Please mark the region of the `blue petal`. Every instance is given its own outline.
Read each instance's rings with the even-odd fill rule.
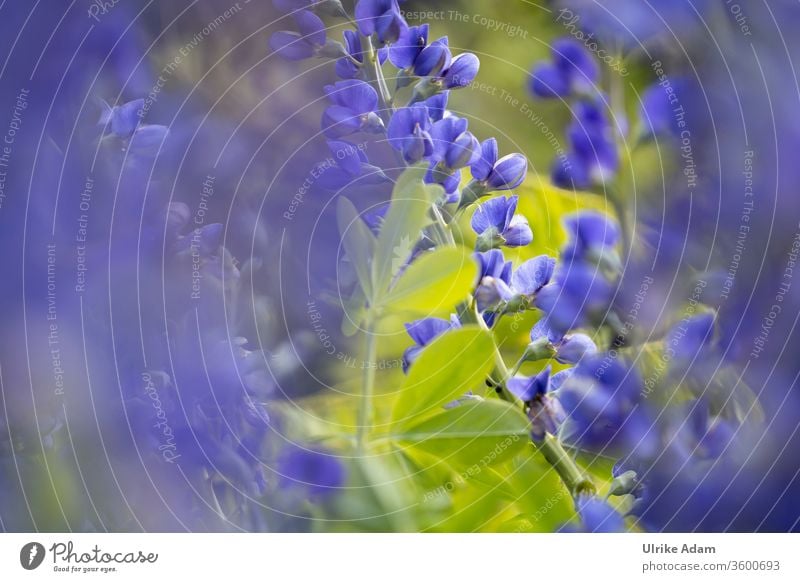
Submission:
[[[334,138],[347,136],[358,131],[361,127],[362,123],[362,119],[351,110],[344,107],[334,105],[327,108],[324,112],[321,124],[324,134],[328,137]]]
[[[563,38],[553,43],[552,50],[555,66],[569,77],[572,88],[587,93],[594,90],[599,78],[599,67],[594,58],[582,44],[572,38]]]
[[[410,27],[403,32],[397,42],[389,47],[389,59],[392,64],[399,69],[405,69],[411,67],[418,56],[427,44],[429,25],[424,23],[423,25]]]
[[[516,188],[522,183],[525,178],[527,171],[527,158],[521,154],[515,153],[502,157],[494,166],[494,170],[489,174],[488,185],[495,190],[504,190]]]
[[[269,44],[270,48],[276,53],[285,58],[291,60],[302,60],[313,56],[314,51],[313,46],[301,38],[301,36],[297,33],[285,31],[277,31],[270,37]]]
[[[560,69],[549,63],[541,63],[536,65],[531,73],[532,79],[531,78],[530,88],[533,94],[541,98],[551,98],[566,97],[569,93],[570,87],[569,80]]]
[[[540,255],[523,263],[513,272],[511,280],[512,287],[517,293],[528,296],[533,296],[543,287],[550,282],[555,266],[556,260],[546,255]]]
[[[336,100],[341,104],[361,115],[375,111],[378,103],[378,95],[374,88],[366,82],[356,79],[337,82],[334,86],[336,91]]]
[[[348,142],[335,140],[328,140],[328,146],[338,166],[340,167],[353,177],[357,177],[360,173],[362,161],[360,154],[361,150],[356,146]]]
[[[435,76],[450,65],[451,55],[448,44],[448,37],[443,37],[433,42],[422,51],[417,58],[414,65],[414,74],[418,76]]]
[[[409,323],[405,324],[406,332],[418,346],[426,346],[436,338],[453,327],[453,322],[450,320],[446,320],[438,318],[425,318]]]
[[[111,132],[122,138],[126,138],[132,135],[141,120],[141,115],[145,103],[144,99],[137,99],[113,108],[110,115]]]
[[[601,250],[605,247],[613,247],[619,241],[619,230],[614,220],[602,213],[591,211],[582,211],[568,216],[563,219],[564,225],[578,254],[579,255],[589,250]]]
[[[586,355],[592,355],[597,353],[597,346],[587,335],[579,333],[565,337],[557,348],[556,360],[563,364],[576,364]]]
[[[625,523],[623,517],[605,501],[596,496],[584,495],[580,495],[576,501],[576,509],[580,516],[583,523],[584,530],[588,532],[605,533],[612,533],[625,531]]]
[[[433,96],[424,101],[424,104],[428,107],[431,120],[434,122],[440,121],[444,116],[447,106],[449,94],[447,90]]]
[[[471,53],[464,53],[459,55],[453,60],[444,77],[444,83],[447,88],[459,88],[468,86],[473,82],[478,73],[480,66],[480,62],[477,56]]]
[[[498,158],[498,146],[495,138],[489,138],[481,144],[481,156],[471,167],[471,172],[474,179],[480,181],[487,180]]]
[[[477,234],[481,234],[489,228],[493,227],[500,233],[504,232],[509,218],[509,210],[512,217],[516,207],[517,202],[516,197],[506,198],[501,196],[489,200],[479,205],[476,209],[471,220],[471,225],[473,229]]]
[[[295,13],[294,17],[299,31],[306,41],[315,46],[320,47],[325,45],[326,39],[325,26],[323,22],[317,15],[307,9],[299,12]]]

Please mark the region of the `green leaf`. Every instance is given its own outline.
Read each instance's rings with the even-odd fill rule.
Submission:
[[[477,326],[466,326],[460,329],[449,331],[438,338],[423,350],[412,366],[395,404],[392,414],[393,421],[405,426],[421,421],[424,417],[436,413],[445,404],[455,400],[470,390],[482,385],[494,365],[494,345],[491,335]]]
[[[373,299],[376,304],[387,290],[393,277],[405,263],[422,230],[429,221],[428,211],[434,201],[441,196],[442,190],[440,186],[424,184],[423,179],[426,169],[420,166],[415,166],[405,171],[400,177],[395,185],[390,206],[380,231],[372,264]]]
[[[414,261],[400,277],[397,283],[384,299],[385,307],[393,310],[417,312],[429,316],[439,314],[449,315],[456,304],[464,301],[472,289],[478,276],[478,267],[468,250],[463,247],[445,247],[424,255]]]
[[[396,435],[396,439],[410,446],[418,447],[455,466],[468,465],[475,474],[467,475],[476,479],[484,468],[516,454],[526,446],[529,436],[528,420],[519,408],[503,401],[476,399],[444,411],[405,429],[403,433]]]
[[[375,252],[376,242],[375,238],[370,230],[360,217],[358,212],[351,202],[345,197],[340,197],[337,202],[337,222],[340,235],[346,254],[354,266],[359,283],[366,297],[371,297],[373,288],[370,267]]]

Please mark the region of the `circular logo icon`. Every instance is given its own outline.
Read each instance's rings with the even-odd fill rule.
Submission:
[[[20,552],[20,562],[23,568],[27,570],[33,570],[40,566],[45,557],[45,549],[43,545],[37,542],[29,542],[23,546]]]

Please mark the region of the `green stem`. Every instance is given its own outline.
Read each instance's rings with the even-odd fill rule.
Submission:
[[[367,323],[365,332],[366,336],[365,356],[363,381],[358,411],[358,415],[357,436],[356,438],[358,450],[362,451],[372,425],[372,403],[377,365],[374,366],[377,352],[377,337],[374,331],[373,317],[370,317]]]
[[[572,495],[575,496],[582,493],[593,495],[597,492],[594,485],[563,447],[559,440],[555,437],[548,434],[542,442],[536,445],[550,465],[554,468]]]
[[[371,79],[375,81],[387,114],[393,110],[393,98],[391,93],[385,80],[379,58],[370,37],[366,37],[365,41],[367,48],[367,57],[372,67]]]

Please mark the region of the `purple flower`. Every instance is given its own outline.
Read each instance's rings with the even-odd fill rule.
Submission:
[[[399,109],[394,113],[387,129],[387,134],[391,146],[402,153],[404,159],[408,164],[413,164],[432,155],[433,151],[433,141],[430,132],[432,126],[427,108],[424,104],[418,103],[413,106]]]
[[[503,245],[511,247],[525,246],[533,241],[533,235],[525,216],[515,214],[518,202],[518,196],[504,197],[500,196],[492,199],[478,206],[472,217],[471,226],[478,235],[477,251],[485,251]]]
[[[479,273],[475,295],[478,310],[482,312],[494,307],[499,303],[514,298],[509,286],[511,281],[513,265],[510,261],[506,261],[500,249],[493,249],[485,252],[478,252],[473,254],[479,265]],[[494,314],[483,313],[488,325],[493,324]]]
[[[614,131],[599,103],[582,101],[576,104],[574,112],[574,119],[567,131],[571,149],[567,157],[567,165],[561,159],[556,162],[551,177],[554,184],[562,188],[585,189],[595,184],[604,184],[616,171],[620,162],[614,137]]]
[[[465,87],[471,84],[477,75],[480,67],[480,62],[477,56],[471,53],[464,53],[455,57],[450,65],[442,74],[443,84],[447,89]]]
[[[362,148],[348,142],[337,140],[328,140],[328,146],[332,156],[333,163],[328,162],[318,169],[318,183],[321,187],[331,190],[338,190],[359,179],[364,184],[377,184],[390,181],[380,168],[370,164],[366,155]]]
[[[583,211],[564,217],[564,225],[570,238],[568,244],[562,252],[562,260],[569,261],[600,257],[604,252],[611,251],[619,240],[619,228],[612,219],[603,213],[592,211]]]
[[[527,172],[527,159],[521,154],[517,153],[508,155],[498,160],[498,146],[495,138],[490,138],[481,143],[481,155],[471,166],[472,175],[474,179],[486,186],[487,190],[505,190],[515,188],[521,184]]]
[[[649,414],[640,402],[641,398],[642,383],[635,369],[625,367],[619,360],[598,354],[584,357],[558,391],[558,397],[568,417],[563,436],[569,443],[591,450],[607,449],[610,455],[615,451],[634,452],[640,457],[649,458],[657,452],[659,444],[657,433]]]
[[[302,60],[315,55],[326,45],[326,39],[325,26],[322,20],[312,12],[305,10],[296,12],[293,16],[299,32],[277,31],[271,37],[269,43],[270,48],[281,56],[290,60]]]
[[[378,102],[377,92],[369,84],[357,79],[338,81],[333,85],[326,86],[325,91],[329,99],[333,104],[326,109],[322,118],[322,129],[326,136],[333,138],[343,137],[359,131],[379,132],[383,130],[383,122],[375,112]]]
[[[559,401],[550,395],[551,381],[551,367],[547,366],[543,371],[532,377],[515,376],[508,381],[508,390],[525,403],[527,413],[531,423],[531,439],[535,442],[541,442],[547,434],[555,435],[566,417]]]
[[[413,67],[414,74],[421,77],[436,76],[441,72],[449,68],[452,57],[449,48],[448,38],[445,36],[433,42],[422,50],[415,60]]]
[[[670,349],[674,360],[683,361],[689,361],[698,356],[704,348],[713,345],[715,337],[715,315],[709,312],[696,315],[680,322],[671,329],[665,339],[665,347]]]
[[[299,446],[293,445],[279,458],[277,470],[280,476],[281,486],[285,488],[297,488],[305,492],[313,501],[333,494],[344,485],[346,476],[344,467],[341,461],[331,453],[320,448],[303,448]]]
[[[405,325],[407,333],[416,344],[406,349],[403,355],[403,370],[406,374],[410,366],[419,355],[423,349],[441,335],[449,330],[460,328],[461,324],[457,316],[452,315],[450,320],[446,320],[438,318],[427,318],[408,323]]]
[[[614,508],[605,501],[593,495],[579,495],[575,502],[576,510],[581,518],[582,524],[580,531],[587,533],[613,533],[622,532],[626,530],[623,516],[618,513]]]
[[[433,160],[442,164],[449,169],[458,169],[471,165],[480,154],[480,145],[475,137],[467,130],[468,124],[466,119],[454,116],[444,118],[433,125],[431,132],[434,144]]]
[[[355,17],[361,35],[368,36],[376,35],[381,43],[395,43],[407,27],[407,25],[400,12],[397,0],[359,0],[355,7]]]
[[[357,32],[348,29],[343,32],[345,55],[340,58],[336,61],[335,68],[337,75],[343,79],[351,79],[361,77],[365,53],[362,46],[361,38]],[[379,61],[382,65],[387,57],[388,51],[386,48],[382,48],[377,51]]]
[[[578,42],[569,38],[563,38],[554,42],[551,49],[552,57],[552,63],[543,62],[538,64],[531,73],[532,78],[530,87],[534,95],[543,98],[551,98],[566,97],[574,93],[591,94],[599,77],[599,67],[590,53]]]
[[[541,255],[528,260],[515,269],[511,277],[511,286],[515,294],[523,296],[531,301],[541,289],[550,282],[555,268],[556,260],[546,255]]]
[[[541,319],[533,327],[530,335],[531,343],[537,343],[541,341],[546,341],[555,351],[555,357],[558,362],[564,364],[576,364],[585,356],[593,355],[597,353],[597,347],[590,337],[581,333],[563,335],[556,332],[549,327],[546,319]]]
[[[447,108],[449,93],[448,91],[444,91],[429,98],[422,102],[428,107],[430,119],[434,122],[440,121],[444,118],[444,114]]]
[[[408,69],[412,67],[421,53],[427,45],[429,30],[429,24],[424,24],[420,26],[409,27],[403,31],[397,41],[389,47],[389,59],[393,65],[400,69]]]
[[[103,108],[99,122],[108,131],[115,136],[124,139],[131,137],[141,121],[141,117],[145,102],[145,99],[137,99],[122,105],[111,107],[105,102],[101,100],[101,105]]]

